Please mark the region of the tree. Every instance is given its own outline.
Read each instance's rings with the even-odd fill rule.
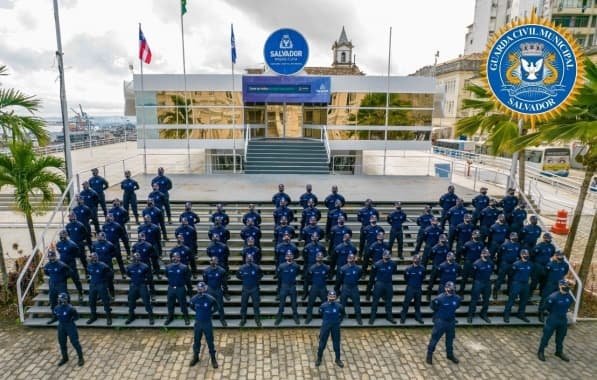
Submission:
[[[0,88],[0,126],[4,142],[22,140],[30,140],[31,136],[37,139],[40,146],[48,145],[49,137],[48,133],[44,128],[45,122],[40,118],[33,116],[34,113],[38,111],[41,103],[35,96],[28,96],[17,90],[10,88]],[[0,64],[0,76],[6,76],[8,72],[6,66]],[[23,116],[18,114],[19,111],[26,111],[31,116]]]
[[[592,179],[597,169],[597,67],[587,58],[584,63],[585,67],[585,80],[573,105],[550,121],[537,125],[538,131],[522,137],[515,140],[513,146],[517,147],[533,145],[580,141],[586,148],[584,152],[575,158],[585,166],[585,175],[579,191],[579,196],[573,217],[569,233],[564,250],[566,256],[570,258],[574,241],[577,234],[582,212]],[[592,227],[586,249],[582,259],[579,276],[585,285],[589,273],[597,238],[597,222],[594,214],[593,216]]]
[[[504,153],[512,153],[519,152],[518,160],[519,174],[519,190],[524,193],[525,185],[525,161],[523,151],[524,147],[513,150],[511,141],[519,136],[518,124],[507,114],[499,111],[497,101],[492,100],[488,91],[480,86],[472,84],[464,88],[473,93],[476,97],[463,100],[463,109],[468,109],[477,111],[474,115],[462,118],[456,122],[456,127],[455,131],[456,135],[463,135],[472,136],[478,134],[487,134],[487,142],[490,154],[495,156]],[[525,134],[527,126],[523,125],[523,135]]]
[[[159,124],[185,124],[187,120],[187,109],[188,111],[188,121],[192,122],[192,111],[190,108],[191,102],[188,98],[185,107],[185,99],[178,95],[172,95],[171,99],[174,105],[174,110],[163,112],[158,117]],[[161,132],[163,138],[178,139],[185,137],[186,129],[163,129]]]
[[[56,188],[63,194],[66,187],[64,173],[64,160],[53,156],[36,156],[31,143],[29,142],[14,141],[9,144],[9,154],[0,154],[0,189],[5,186],[13,187],[14,193],[14,199],[18,210],[25,214],[33,248],[37,245],[32,216],[46,211],[53,201]],[[41,195],[41,201],[39,205],[32,206],[32,197]]]

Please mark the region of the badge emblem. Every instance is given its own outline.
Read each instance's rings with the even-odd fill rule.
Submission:
[[[580,47],[568,31],[557,26],[553,22],[537,17],[534,11],[530,17],[509,24],[489,42],[482,70],[492,96],[498,103],[500,109],[516,117],[533,122],[537,120],[547,120],[568,106],[575,98],[584,69],[580,57]]]

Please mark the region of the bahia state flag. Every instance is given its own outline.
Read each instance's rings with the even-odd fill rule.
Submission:
[[[139,59],[145,63],[148,64],[151,62],[152,54],[148,44],[143,33],[141,29],[141,25],[139,25]]]

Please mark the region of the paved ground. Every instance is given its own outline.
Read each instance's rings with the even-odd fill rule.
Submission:
[[[597,369],[597,345],[593,342],[597,329],[597,322],[583,322],[569,329],[564,348],[573,361],[566,363],[553,356],[553,340],[547,351],[547,362],[543,363],[537,360],[536,351],[541,332],[540,328],[458,328],[454,353],[461,359],[459,366],[445,360],[443,339],[438,346],[432,366],[425,364],[425,351],[431,329],[384,329],[342,330],[342,339],[344,369],[334,366],[331,347],[325,352],[323,365],[318,368],[314,366],[318,331],[314,329],[221,331],[216,331],[216,345],[220,367],[216,371],[209,366],[207,352],[202,352],[199,364],[193,368],[188,367],[191,353],[192,331],[111,331],[86,329],[80,333],[86,360],[84,368],[76,367],[76,356],[70,348],[71,361],[61,368],[55,367],[60,355],[55,336],[55,329],[31,329],[20,327],[0,326],[0,378],[21,379],[179,379],[192,378],[225,379],[437,379],[457,378],[462,379],[552,379],[556,378],[579,379],[592,379]]]

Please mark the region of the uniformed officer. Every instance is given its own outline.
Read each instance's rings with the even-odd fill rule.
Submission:
[[[433,364],[432,357],[437,344],[445,333],[447,359],[458,365],[459,361],[454,355],[453,348],[453,343],[455,336],[455,328],[456,324],[455,317],[456,310],[460,307],[461,300],[455,293],[454,282],[447,282],[444,287],[445,291],[432,301],[430,306],[434,313],[433,318],[434,326],[432,330],[430,341],[427,350],[427,355],[426,360],[427,364]]]
[[[513,304],[515,303],[517,296],[519,299],[519,305],[517,317],[523,321],[528,323],[531,321],[525,316],[526,307],[529,297],[529,281],[532,269],[532,265],[529,261],[529,253],[526,249],[522,249],[520,253],[520,260],[515,261],[512,265],[512,285],[509,292],[509,296],[504,311],[504,322],[509,323],[509,318]]]
[[[323,256],[327,256],[327,252],[325,247],[319,242],[319,236],[316,232],[311,235],[310,243],[306,244],[303,250],[303,275],[302,273],[303,287],[302,300],[306,300],[309,295],[309,286],[311,283],[310,273],[310,269],[312,265],[316,264],[316,259],[319,253],[323,255]]]
[[[369,246],[365,255],[362,266],[364,274],[369,274],[369,278],[368,283],[366,289],[366,300],[370,299],[372,289],[375,282],[375,277],[371,271],[371,274],[368,270],[369,262],[371,261],[373,267],[379,260],[382,260],[384,252],[390,250],[389,246],[384,240],[384,233],[380,232],[377,235],[377,240]]]
[[[480,296],[483,298],[481,310],[479,316],[487,323],[491,323],[491,321],[487,315],[489,305],[489,301],[491,293],[491,277],[494,265],[490,257],[490,253],[488,249],[484,248],[481,252],[480,258],[473,263],[473,285],[471,293],[471,300],[469,305],[467,321],[468,323],[472,323],[476,310],[476,306]]]
[[[455,193],[455,187],[452,185],[448,185],[448,192],[442,195],[439,199],[439,205],[441,208],[441,217],[440,224],[442,229],[445,229],[445,224],[448,219],[448,212],[451,208],[457,204],[458,197]]]
[[[225,269],[227,273],[229,270],[229,258],[230,252],[228,246],[220,241],[220,235],[214,234],[211,242],[206,249],[206,253],[208,257],[218,257],[218,264]]]
[[[303,230],[305,226],[309,221],[311,217],[315,217],[315,220],[318,222],[321,218],[321,213],[315,206],[315,202],[312,198],[307,201],[306,207],[302,210],[301,215],[301,230]]]
[[[97,253],[99,261],[103,262],[109,267],[112,272],[112,275],[107,281],[109,293],[112,298],[115,296],[114,278],[114,274],[113,259],[115,256],[115,247],[111,242],[107,241],[103,232],[98,233],[98,239],[93,243],[92,248],[92,252]],[[123,266],[121,271],[121,275],[125,278],[125,271]]]
[[[339,273],[340,269],[348,262],[348,256],[351,254],[356,257],[357,253],[357,249],[355,245],[351,241],[351,234],[346,233],[343,238],[343,242],[335,247],[333,256],[331,260],[331,267],[332,272],[331,276],[334,276],[335,273]],[[339,293],[341,282],[340,276],[338,275],[336,276],[335,287],[336,293]]]
[[[550,262],[547,263],[545,267],[546,273],[546,283],[541,293],[541,300],[539,306],[539,319],[542,323],[544,319],[544,312],[547,298],[558,289],[558,285],[560,280],[564,279],[569,269],[569,264],[564,259],[564,255],[562,251],[558,250],[555,253]]]
[[[328,211],[326,221],[326,236],[330,236],[333,228],[339,224],[340,218],[343,218],[345,222],[347,220],[347,216],[346,212],[342,208],[342,201],[338,199],[335,205]]]
[[[289,225],[286,217],[281,217],[280,224],[274,227],[274,235],[273,233],[274,240],[274,244],[279,244],[285,239],[285,235],[289,235],[290,240],[295,238],[295,231],[294,227]]]
[[[440,275],[440,271],[439,269],[440,265],[446,261],[449,250],[447,243],[447,238],[445,234],[441,234],[439,238],[438,242],[431,250],[429,255],[432,260],[432,264],[428,286],[427,291],[427,300],[431,300],[432,289],[436,281]],[[428,258],[424,257],[422,265],[425,269]],[[440,287],[440,291],[444,288]]]
[[[364,233],[359,237],[360,241],[364,239],[364,252],[359,251],[359,255],[367,255],[369,247],[376,241],[379,233],[385,233],[384,228],[377,224],[378,219],[375,215],[371,215],[370,224],[364,228]]]
[[[471,236],[471,240],[465,243],[461,250],[461,255],[464,259],[463,266],[459,295],[462,297],[464,294],[466,284],[469,278],[473,276],[473,266],[476,261],[481,258],[481,253],[484,248],[484,246],[480,239],[480,232],[477,230],[473,231]]]
[[[176,237],[177,241],[176,245],[170,249],[169,255],[171,261],[174,254],[178,253],[180,257],[180,263],[186,266],[190,266],[191,256],[191,251],[189,247],[184,244],[184,235],[177,235]],[[196,271],[191,274],[195,275]]]
[[[316,206],[318,202],[318,198],[317,197],[312,191],[312,185],[310,184],[306,184],[306,192],[301,195],[299,201],[299,203],[303,209],[307,208],[308,207],[308,203],[310,200],[313,202],[313,206]]]
[[[62,293],[67,293],[67,286],[66,282],[68,277],[71,275],[71,271],[70,267],[58,259],[56,252],[53,250],[48,250],[47,254],[49,262],[44,267],[44,272],[49,280],[49,294],[50,310],[53,312],[58,303],[58,296]],[[47,323],[48,325],[57,322],[58,318],[54,313],[51,318]]]
[[[340,342],[341,338],[340,331],[340,326],[345,314],[344,307],[336,302],[336,292],[333,290],[329,290],[327,297],[327,301],[320,306],[319,311],[322,317],[322,324],[319,335],[319,342],[315,366],[320,366],[322,361],[323,353],[326,347],[329,336],[331,335],[335,357],[335,364],[340,368],[345,367],[341,359]]]
[[[536,215],[531,215],[529,218],[529,224],[525,225],[522,229],[522,233],[521,240],[522,246],[530,252],[531,252],[537,243],[537,241],[541,235],[542,231],[541,227],[538,224],[538,219]]]
[[[422,260],[422,265],[426,268],[428,260],[430,259],[431,251],[434,246],[439,243],[439,238],[443,233],[443,229],[439,225],[438,218],[432,217],[430,225],[426,228],[424,232],[423,239],[425,243]],[[447,242],[447,236],[446,238],[446,244]]]
[[[335,249],[338,245],[342,243],[345,234],[349,234],[349,236],[352,236],[352,231],[349,227],[345,225],[345,220],[344,216],[340,216],[337,221],[337,224],[333,227],[332,227],[330,232],[327,236],[329,241],[328,252],[333,255]]]
[[[515,195],[515,188],[509,188],[506,195],[502,199],[499,204],[500,208],[501,206],[504,214],[505,214],[507,223],[511,223],[511,219],[513,211],[519,203],[519,199]]]
[[[290,222],[294,221],[294,214],[293,210],[288,207],[288,202],[284,199],[279,200],[279,206],[275,209],[273,213],[274,225],[276,226],[280,225],[281,219],[285,217],[289,224]]]
[[[76,264],[76,258],[80,257],[81,253],[78,245],[71,240],[70,240],[66,230],[59,231],[59,240],[56,244],[56,250],[60,256],[60,260],[70,268],[70,275],[77,290],[79,295],[79,302],[82,302],[83,292],[82,286]]]
[[[99,172],[97,168],[94,168],[91,170],[92,176],[88,181],[91,188],[97,193],[99,206],[101,207],[105,218],[107,214],[107,210],[105,198],[105,191],[110,187],[106,179],[99,175]]]
[[[299,251],[295,244],[292,243],[290,239],[290,234],[284,233],[282,242],[276,245],[275,252],[275,268],[277,273],[277,269],[285,260],[285,256],[288,251],[292,252],[294,256],[298,256]],[[277,278],[277,274],[274,276]]]
[[[231,237],[229,230],[226,229],[226,227],[222,225],[222,218],[220,217],[216,217],[215,220],[214,224],[212,226],[208,231],[208,237],[211,241],[212,240],[214,235],[219,235],[219,241],[224,244],[227,244]]]
[[[398,257],[403,260],[403,225],[407,220],[407,214],[403,211],[401,206],[401,202],[394,202],[395,210],[387,216],[387,223],[391,225],[389,240],[388,244],[390,253],[391,253],[395,240],[397,243],[397,247]]]
[[[87,325],[91,324],[97,320],[96,305],[98,297],[101,299],[106,316],[107,325],[110,326],[112,322],[111,316],[110,297],[108,293],[108,287],[113,278],[113,272],[108,265],[100,261],[96,252],[92,252],[90,255],[90,263],[88,267],[88,272],[90,277],[89,292],[89,304],[91,313],[91,317],[86,322]]]
[[[161,270],[159,262],[157,253],[151,244],[145,240],[145,235],[143,232],[138,235],[138,242],[133,245],[132,249],[133,253],[140,253],[140,261],[151,267],[152,275],[149,283],[151,294],[155,296],[155,288],[153,280],[153,275],[157,276],[158,279],[161,279]]]
[[[493,291],[493,298],[497,300],[497,295],[501,288],[501,286],[505,281],[507,275],[508,279],[507,283],[509,291],[512,277],[512,266],[519,257],[521,247],[518,241],[518,235],[515,231],[510,234],[510,239],[502,244],[499,251],[498,260],[498,274]]]
[[[58,340],[62,357],[57,366],[61,366],[68,363],[67,336],[78,355],[78,366],[84,366],[84,361],[82,349],[79,341],[77,328],[75,322],[79,317],[76,309],[69,304],[69,299],[68,294],[64,292],[58,295],[58,305],[53,310],[53,317],[58,320]]]
[[[99,231],[98,210],[97,210],[99,202],[99,197],[97,193],[92,189],[91,189],[88,181],[84,181],[82,184],[83,188],[79,194],[80,198],[82,199],[84,204],[90,209],[91,213],[91,220],[95,227],[96,232],[100,232]]]
[[[379,213],[376,208],[373,207],[373,201],[369,198],[364,201],[364,207],[359,210],[357,215],[357,219],[361,224],[360,234],[359,241],[359,254],[361,257],[365,253],[366,245],[368,239],[366,229],[372,224],[376,227],[379,217]],[[371,242],[375,241],[376,237],[378,231],[375,231],[375,235],[371,236]],[[376,223],[372,223],[373,219]],[[376,218],[372,218],[373,215]]]
[[[396,324],[396,320],[392,317],[392,308],[393,288],[392,277],[396,272],[397,266],[395,262],[391,260],[391,255],[389,250],[384,250],[382,258],[383,259],[376,261],[372,269],[372,275],[375,279],[375,284],[373,294],[373,300],[371,308],[371,316],[369,320],[369,324],[372,325],[376,318],[379,299],[383,297],[385,306],[386,316],[386,320],[393,324]]]
[[[242,253],[243,263],[246,263],[246,258],[249,254],[253,256],[254,260],[254,262],[258,265],[260,265],[261,261],[261,249],[255,245],[255,241],[253,237],[249,236],[246,241],[244,247],[243,245]]]
[[[496,207],[498,202],[494,199],[490,199],[489,205],[481,211],[479,222],[479,228],[481,235],[481,239],[484,243],[488,244],[489,243],[488,239],[491,226],[495,224],[501,211]]]
[[[222,226],[227,227],[230,222],[229,215],[225,212],[224,207],[222,203],[218,203],[217,205],[216,203],[216,210],[211,216],[210,221],[214,224],[217,217],[221,217],[221,222]]]
[[[125,229],[119,224],[114,221],[114,216],[111,214],[107,214],[106,221],[102,227],[102,232],[105,234],[106,240],[112,243],[115,249],[114,254],[122,274],[124,275],[125,271],[124,268],[124,264],[120,247],[120,240],[125,248],[126,255],[130,258],[131,252],[128,235]]]
[[[131,174],[130,170],[124,171],[125,179],[121,181],[120,185],[123,192],[123,206],[126,210],[128,214],[129,210],[129,206],[135,218],[136,223],[139,224],[139,218],[137,201],[137,197],[135,191],[141,189],[137,181],[131,178]]]
[[[301,234],[301,238],[306,246],[311,240],[311,238],[315,233],[318,237],[318,240],[325,238],[325,233],[323,229],[317,225],[317,220],[315,216],[311,216],[309,220],[307,225],[302,229]]]
[[[175,231],[175,236],[183,236],[183,244],[189,248],[190,252],[189,262],[190,264],[193,276],[196,276],[197,272],[196,260],[197,254],[197,233],[194,227],[190,225],[187,218],[183,218],[182,223]]]
[[[278,187],[278,192],[273,195],[272,198],[272,204],[273,202],[275,208],[278,208],[280,205],[280,201],[283,200],[287,203],[285,204],[289,204],[291,203],[291,199],[289,195],[284,192],[285,188],[284,184],[279,184]]]
[[[258,327],[261,327],[259,303],[260,303],[260,292],[259,285],[260,281],[263,276],[263,272],[259,266],[253,262],[253,255],[247,254],[246,259],[246,263],[240,267],[235,276],[242,282],[241,299],[241,307],[240,314],[241,316],[240,327],[242,327],[246,324],[248,300],[251,299],[253,305],[255,322]]]
[[[362,325],[362,320],[360,302],[360,296],[358,287],[358,283],[363,274],[362,268],[355,264],[355,254],[349,254],[347,258],[347,263],[341,267],[338,273],[338,278],[341,285],[341,303],[343,308],[345,308],[347,303],[348,298],[350,298],[354,306],[356,320],[359,325]]]
[[[159,187],[159,191],[163,193],[165,197],[164,198],[164,206],[168,220],[168,223],[171,223],[171,212],[169,198],[169,192],[172,188],[172,182],[168,177],[164,175],[164,168],[160,167],[157,172],[157,176],[152,179],[151,184],[153,188],[153,183],[158,183]]]
[[[482,210],[489,206],[490,199],[487,195],[488,188],[484,187],[480,187],[480,193],[472,199],[471,203],[474,208],[472,216],[472,223],[475,227],[479,221]]]
[[[424,241],[426,228],[431,225],[431,221],[434,217],[431,211],[431,206],[425,205],[423,214],[417,217],[416,223],[419,227],[417,234],[415,249],[412,255],[418,255],[421,247]]]
[[[330,267],[323,263],[324,256],[322,252],[318,252],[316,255],[316,262],[309,267],[309,277],[312,285],[308,294],[308,300],[305,324],[309,324],[312,319],[312,313],[313,305],[318,297],[322,303],[325,302],[327,293],[326,284],[327,279],[330,277]]]
[[[253,219],[254,223],[256,227],[260,228],[262,219],[261,221],[260,211],[255,209],[255,204],[251,203],[248,207],[249,207],[249,211],[243,215],[242,221],[246,226],[248,218],[249,219]]]
[[[91,239],[91,222],[94,221],[94,227],[96,226],[95,223],[91,209],[86,205],[83,200],[79,194],[75,195],[76,206],[72,208],[72,212],[76,215],[76,220],[82,223],[86,228],[89,234],[89,242]],[[97,225],[96,234],[99,230],[99,221]]]
[[[465,215],[468,215],[468,210],[464,206],[463,200],[457,197],[456,204],[447,211],[446,217],[449,223],[448,236],[448,244],[451,250],[456,239],[457,228],[460,224],[464,223]]]
[[[448,252],[446,257],[446,261],[441,264],[440,265],[438,270],[439,274],[439,292],[441,295],[441,289],[444,289],[446,283],[449,282],[455,283],[458,276],[460,275],[461,269],[460,265],[455,261],[455,256],[453,252]]]
[[[407,268],[404,273],[404,278],[407,285],[402,309],[400,315],[400,323],[404,325],[411,301],[414,301],[415,315],[415,320],[421,324],[424,323],[421,317],[421,309],[420,311],[422,296],[422,286],[425,276],[425,268],[420,265],[420,258],[418,255],[412,256],[412,265]]]
[[[509,224],[510,230],[512,232],[516,232],[521,236],[524,224],[527,219],[527,215],[526,206],[525,202],[521,202],[512,212]]]
[[[174,309],[176,301],[178,302],[184,317],[185,325],[189,325],[190,323],[187,306],[186,294],[192,294],[191,275],[188,267],[180,263],[180,254],[175,252],[172,256],[172,263],[166,266],[166,274],[168,281],[167,303],[168,315],[164,325],[167,326],[174,320]]]
[[[179,221],[182,223],[183,218],[187,219],[189,225],[195,228],[196,228],[196,225],[200,223],[200,219],[198,215],[192,210],[192,203],[187,201],[186,203],[185,201],[185,210],[181,213],[179,217]]]
[[[489,232],[489,238],[488,244],[489,250],[495,260],[497,254],[509,235],[509,229],[506,223],[506,218],[504,214],[499,214],[496,222],[490,227]]]
[[[212,296],[217,302],[217,308],[220,321],[223,327],[227,327],[227,323],[225,319],[224,308],[224,289],[227,289],[226,280],[227,282],[225,269],[218,265],[218,258],[214,255],[210,260],[210,265],[203,270],[203,282],[208,286],[208,294]]]
[[[198,364],[201,345],[201,339],[204,334],[211,359],[212,368],[218,368],[213,334],[212,315],[218,308],[218,303],[216,299],[209,294],[207,285],[203,282],[198,282],[197,289],[198,294],[192,297],[189,303],[190,307],[195,311],[194,336],[193,347],[193,356],[189,366],[193,366]]]
[[[67,232],[70,239],[78,245],[79,249],[79,258],[83,267],[86,271],[87,267],[87,263],[85,251],[85,245],[91,250],[91,245],[92,243],[89,229],[82,223],[76,219],[76,214],[72,210],[69,214],[69,223],[65,224],[65,229]]]
[[[324,203],[326,207],[330,210],[335,207],[337,201],[339,200],[340,202],[340,207],[343,207],[345,204],[345,199],[342,195],[338,193],[338,186],[334,184],[331,188],[331,194],[330,194],[325,198]]]
[[[143,218],[149,216],[152,224],[159,225],[162,236],[165,241],[168,241],[167,232],[164,219],[164,215],[161,209],[155,206],[154,201],[151,197],[147,201],[147,206],[142,212]]]
[[[144,218],[144,223],[137,228],[139,236],[142,232],[145,236],[145,238],[148,243],[152,244],[156,253],[157,253],[158,257],[162,257],[162,248],[160,228],[156,225],[152,223],[151,218],[148,214]]]
[[[119,199],[115,198],[112,203],[112,208],[107,212],[113,215],[114,221],[117,223],[126,231],[126,225],[129,221],[129,215],[126,209],[123,208]]]
[[[160,188],[158,183],[153,183],[152,186],[152,190],[148,195],[147,199],[152,199],[154,203],[154,206],[161,210],[162,214],[164,214],[165,208],[164,204],[165,202],[165,195],[158,189]]]
[[[287,297],[290,297],[292,311],[295,324],[300,324],[297,307],[297,298],[296,281],[300,268],[298,264],[294,260],[292,252],[288,251],[285,255],[286,262],[280,264],[277,270],[279,281],[279,287],[278,291],[279,295],[279,306],[277,316],[275,323],[276,326],[281,323],[283,316],[285,302]]]
[[[453,240],[448,242],[448,245],[451,251],[453,248],[454,239],[456,242],[456,247],[453,251],[457,256],[458,261],[462,256],[462,251],[464,246],[467,242],[471,240],[474,227],[472,223],[471,224],[472,216],[468,213],[464,215],[464,221],[456,226],[455,230],[453,234]]]
[[[260,228],[254,225],[254,220],[250,217],[246,222],[246,226],[240,231],[240,236],[247,245],[248,237],[252,239],[254,244],[259,248],[261,248],[260,242],[262,235]]]
[[[531,252],[531,260],[533,263],[533,271],[530,290],[531,294],[532,294],[539,284],[540,292],[544,287],[547,279],[546,274],[546,266],[550,261],[556,250],[555,246],[552,242],[552,235],[547,231],[543,236],[543,240],[534,247]]]
[[[141,261],[141,255],[137,252],[135,252],[132,257],[132,264],[128,265],[126,269],[127,274],[131,280],[129,286],[128,300],[129,314],[125,324],[127,325],[133,322],[136,318],[135,313],[136,303],[137,299],[141,298],[148,314],[149,322],[150,326],[154,324],[154,318],[148,285],[151,283],[152,279],[150,267]]]
[[[544,352],[554,332],[556,333],[556,350],[555,355],[567,363],[570,359],[563,353],[563,344],[568,328],[567,312],[573,301],[569,288],[570,284],[566,279],[561,279],[558,283],[558,290],[550,294],[547,298],[545,304],[545,309],[549,314],[544,326],[539,348],[538,353],[538,359],[545,362],[545,357]]]

